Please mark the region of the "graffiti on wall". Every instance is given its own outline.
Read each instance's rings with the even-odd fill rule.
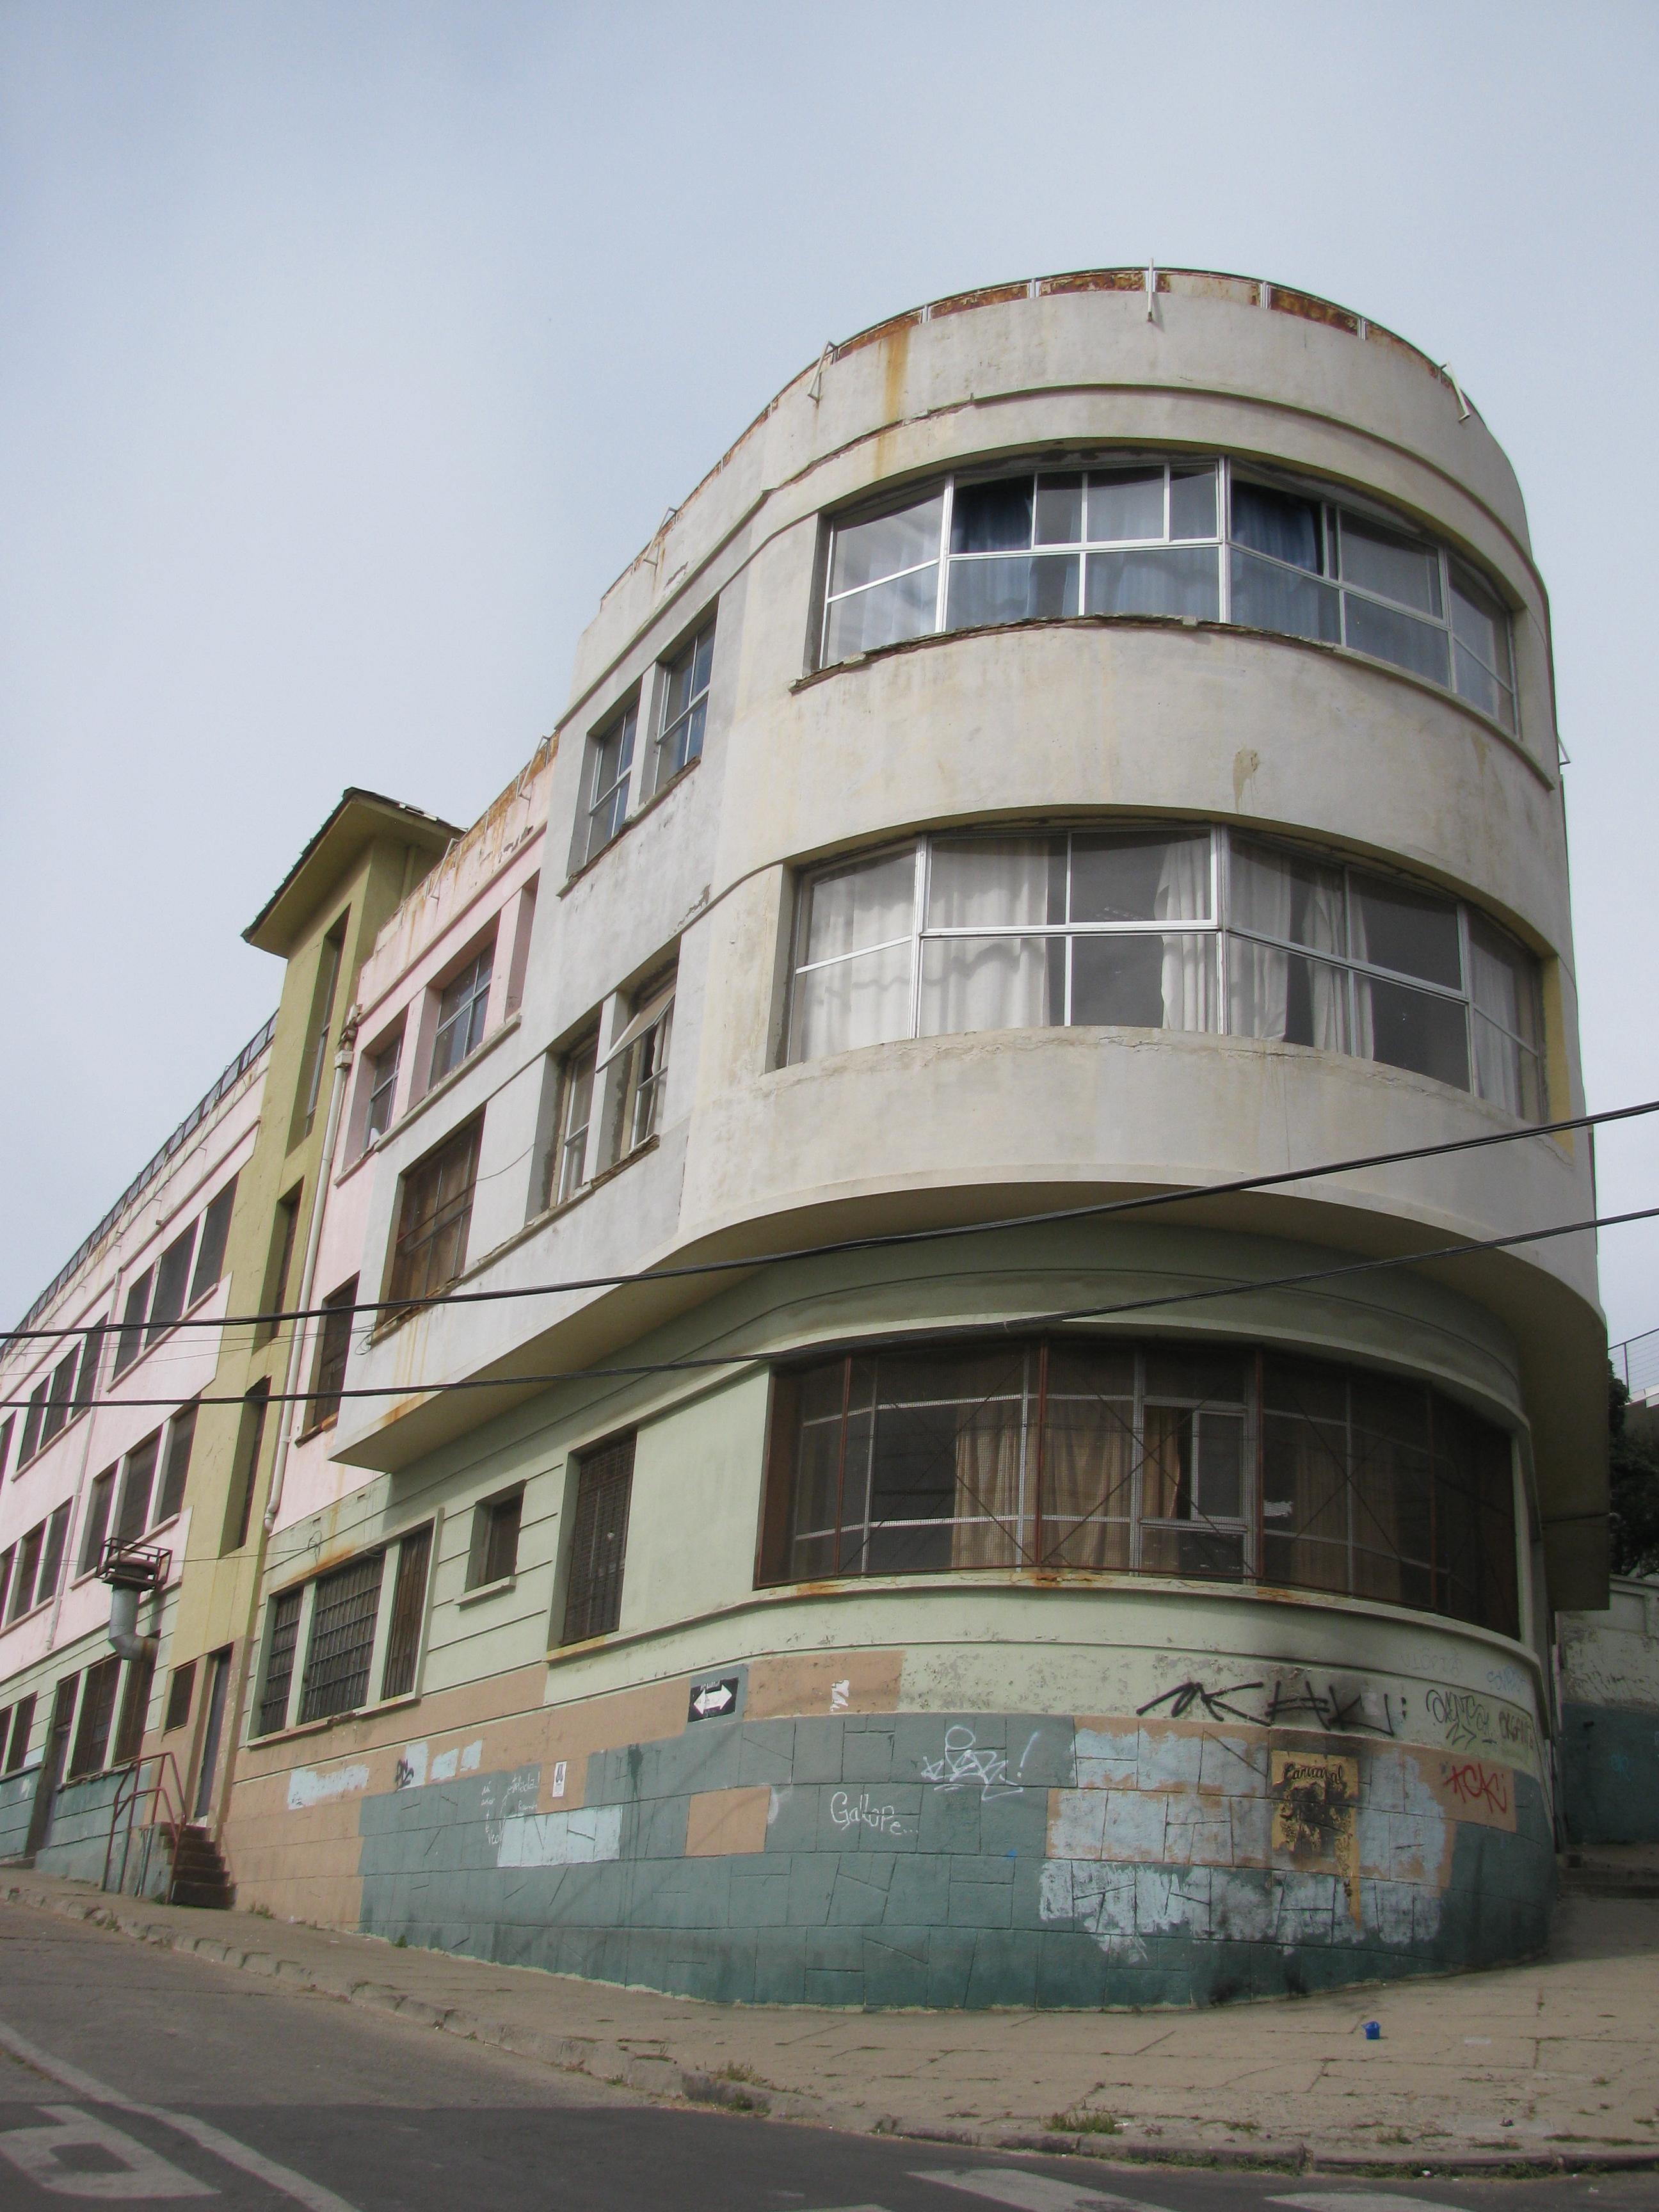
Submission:
[[[1292,1753],[1275,1748],[1271,1754],[1271,1781],[1275,1801],[1271,1834],[1273,1852],[1288,1857],[1297,1869],[1333,1872],[1342,1884],[1351,1917],[1358,1926],[1363,1918],[1356,1826],[1359,1792],[1359,1766],[1357,1759],[1321,1753]]]
[[[921,1778],[945,1793],[977,1787],[981,1803],[1024,1794],[1024,1785],[1012,1778],[1004,1753],[978,1745],[974,1729],[960,1723],[946,1729],[943,1752],[939,1758],[921,1762]]]
[[[1136,1709],[1139,1718],[1159,1714],[1172,1720],[1188,1717],[1195,1711],[1212,1720],[1241,1722],[1253,1726],[1314,1725],[1328,1733],[1364,1733],[1394,1738],[1407,1713],[1407,1701],[1370,1686],[1342,1686],[1330,1678],[1322,1683],[1304,1670],[1288,1675],[1232,1683],[1213,1689],[1197,1678],[1188,1680]]]

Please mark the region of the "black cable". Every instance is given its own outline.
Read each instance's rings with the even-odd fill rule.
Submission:
[[[982,1221],[885,1232],[732,1258],[489,1290],[440,1292],[420,1299],[389,1299],[224,1316],[186,1316],[168,1326],[233,1328],[315,1319],[333,1314],[416,1313],[443,1306],[499,1302],[586,1290],[631,1286],[757,1268],[839,1254],[908,1245],[1082,1219],[1100,1218],[1161,1206],[1275,1188],[1284,1184],[1468,1152],[1599,1126],[1659,1112],[1657,1100],[1475,1136],[1206,1184]],[[123,1326],[112,1316],[94,1324],[9,1332],[0,1344],[117,1333]]]
[[[1005,1334],[1024,1334],[1079,1319],[1092,1319],[1315,1283],[1346,1276],[1461,1257],[1659,1218],[1659,1205],[1626,1212],[1398,1255],[1357,1261],[1279,1277],[1169,1293],[1103,1306],[1063,1310],[1007,1320],[1000,1324],[963,1325],[933,1334],[930,1340],[982,1337],[999,1326]],[[769,1363],[780,1354],[737,1352],[679,1359],[465,1379],[439,1382],[351,1387],[337,1390],[261,1393],[264,1404],[310,1403],[320,1398],[343,1400],[440,1395],[477,1390],[544,1386],[560,1382],[628,1378]],[[249,1393],[186,1398],[97,1399],[78,1401],[73,1410],[106,1406],[175,1408],[183,1404],[240,1406]],[[26,1399],[0,1400],[0,1412],[26,1404]]]

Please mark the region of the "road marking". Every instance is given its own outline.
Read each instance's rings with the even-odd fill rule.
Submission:
[[[1270,2203],[1297,2209],[1297,2212],[1462,2212],[1462,2209],[1440,2201],[1370,2190],[1312,2191],[1275,2197],[1267,2200]]]
[[[70,2105],[43,2105],[37,2108],[51,2115],[55,2125],[11,2129],[0,2133],[0,2154],[42,2190],[60,2195],[110,2201],[174,2199],[217,2195],[217,2190],[187,2173],[143,2143]],[[119,2162],[116,2169],[91,2170],[63,2163],[64,2152],[91,2148]]]
[[[941,2170],[914,2174],[912,2178],[975,2194],[1024,2212],[1167,2212],[1167,2209],[1020,2169]]]
[[[271,2160],[221,2130],[187,2113],[177,2112],[126,2097],[77,2067],[44,2051],[8,2024],[0,2021],[0,2046],[72,2092],[77,2097],[157,2122],[186,2136],[211,2154],[264,2184],[313,2212],[356,2212],[356,2209],[336,2193]]]

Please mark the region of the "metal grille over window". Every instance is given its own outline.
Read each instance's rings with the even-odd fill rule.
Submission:
[[[303,1592],[297,1589],[281,1593],[271,1604],[264,1680],[259,1703],[256,1733],[264,1736],[282,1729],[286,1720]]]
[[[434,1085],[465,1062],[483,1040],[493,966],[493,944],[481,950],[445,988],[441,994],[428,1083]]]
[[[365,1701],[384,1564],[384,1555],[378,1553],[320,1577],[316,1583],[311,1632],[305,1667],[300,1718],[302,1723],[354,1710]]]
[[[632,1433],[583,1456],[579,1463],[575,1507],[569,1553],[565,1614],[561,1642],[569,1644],[613,1632],[619,1620],[635,1440]]]
[[[478,1158],[480,1127],[475,1122],[453,1138],[406,1176],[389,1293],[391,1299],[417,1299],[431,1296],[455,1279],[464,1268]]]
[[[385,1699],[405,1696],[413,1690],[423,1621],[432,1534],[429,1527],[404,1535],[399,1549],[381,1692]]]
[[[1016,1567],[1154,1574],[1334,1591],[1449,1615],[1513,1636],[1519,1632],[1512,1455],[1509,1437],[1430,1389],[1356,1370],[1225,1348],[1067,1342],[854,1354],[776,1376],[761,1581],[781,1582]]]
[[[701,756],[702,748],[714,634],[712,622],[664,667],[654,784],[658,788]]]
[[[1403,880],[1224,831],[1148,826],[1099,832],[930,838],[823,871],[803,886],[797,925],[789,1057],[797,1060],[910,1036],[1054,1025],[1109,1026],[1223,1032],[1381,1061],[1477,1094],[1524,1119],[1540,1119],[1545,1108],[1538,963],[1516,942],[1472,908]]]
[[[118,1766],[128,1764],[138,1758],[143,1745],[156,1664],[154,1653],[130,1663],[121,1699],[120,1714],[111,1763]]]
[[[522,1486],[509,1493],[482,1503],[476,1510],[468,1568],[467,1588],[478,1588],[505,1580],[515,1572],[522,1510]]]
[[[86,1670],[74,1747],[68,1771],[71,1779],[100,1771],[105,1762],[113,1716],[121,1661],[112,1657],[98,1662]]]
[[[823,666],[919,636],[1024,621],[1107,616],[1230,623],[1335,645],[1406,670],[1462,697],[1511,732],[1516,725],[1509,615],[1496,592],[1439,545],[1404,525],[1325,498],[1317,491],[1255,481],[1228,460],[1111,457],[1066,470],[953,477],[897,507],[838,522],[832,536],[819,654]]]
[[[325,1310],[319,1341],[313,1400],[304,1425],[312,1430],[337,1417],[342,1401],[359,1279],[355,1276],[323,1300]]]
[[[168,1697],[163,1725],[165,1733],[172,1733],[184,1727],[189,1718],[191,1708],[197,1662],[192,1661],[173,1670],[169,1682]]]

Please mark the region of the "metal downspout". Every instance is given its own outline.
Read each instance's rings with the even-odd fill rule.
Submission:
[[[312,1305],[316,1264],[327,1196],[331,1186],[347,1078],[352,1063],[359,1014],[355,1005],[346,1017],[334,1060],[334,1072],[323,1147],[314,1194],[297,1305],[301,1310]],[[269,1537],[275,1526],[283,1495],[287,1460],[293,1437],[297,1392],[309,1323],[296,1322],[291,1336],[278,1440],[268,1503],[263,1518],[264,1533]]]

